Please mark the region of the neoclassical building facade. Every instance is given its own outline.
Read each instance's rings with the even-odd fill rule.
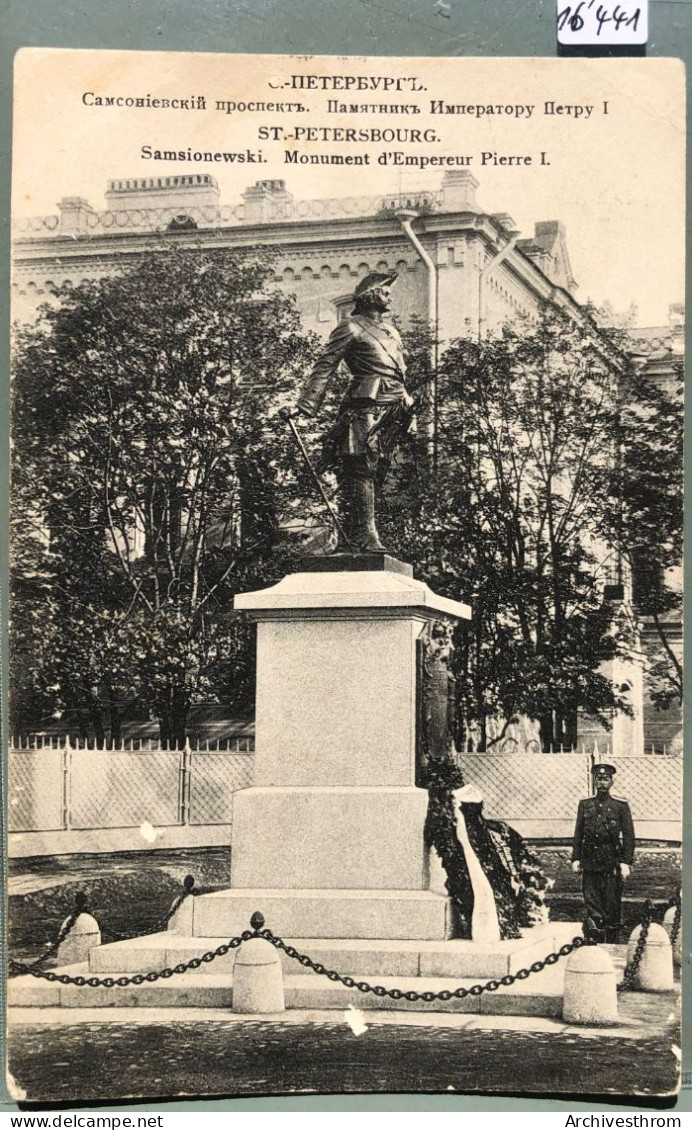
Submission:
[[[20,321],[31,321],[38,307],[57,286],[105,275],[163,236],[186,246],[214,246],[244,249],[262,246],[272,255],[277,279],[296,296],[305,327],[327,337],[335,321],[339,302],[350,295],[357,280],[370,270],[397,268],[401,276],[395,294],[395,311],[405,324],[413,315],[428,319],[433,299],[441,340],[464,334],[480,334],[514,316],[531,314],[546,300],[569,309],[579,317],[563,227],[556,221],[537,222],[533,237],[521,239],[509,214],[486,214],[476,200],[477,180],[467,171],[447,172],[439,191],[385,197],[352,197],[295,201],[281,180],[261,180],[244,192],[242,205],[220,206],[218,185],[210,174],[186,175],[109,182],[102,212],[80,197],[62,198],[55,215],[17,220],[14,226],[13,312]],[[416,231],[412,240],[408,220],[415,217]]]

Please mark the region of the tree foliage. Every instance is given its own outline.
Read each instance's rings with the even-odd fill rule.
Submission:
[[[126,704],[145,703],[159,719],[162,739],[183,740],[190,703],[196,698],[223,696],[230,706],[248,706],[255,668],[248,629],[230,614],[234,592],[272,582],[284,568],[281,520],[291,468],[284,432],[269,417],[292,393],[295,378],[304,372],[311,350],[292,303],[274,286],[267,259],[217,250],[167,248],[149,253],[116,276],[61,290],[57,307],[44,308],[41,324],[18,334],[14,383],[15,629],[19,654],[28,638],[43,637],[32,675],[33,686],[59,710],[81,705],[95,720],[105,707],[116,717]]]
[[[324,529],[323,507],[273,413],[294,395],[315,351],[291,302],[276,288],[265,256],[166,247],[147,254],[116,276],[63,289],[37,326],[18,333],[14,382],[13,559],[13,712],[19,728],[50,712],[75,711],[83,727],[117,738],[123,714],[137,708],[158,718],[163,739],[183,740],[190,704],[210,697],[236,710],[250,710],[254,691],[254,630],[231,613],[233,594],[272,583],[295,564],[285,532],[293,526]],[[681,379],[664,390],[627,363],[622,339],[609,341],[588,316],[579,321],[553,310],[534,323],[516,324],[481,342],[454,340],[439,360],[436,397],[432,396],[431,333],[423,323],[405,335],[411,385],[421,401],[418,433],[407,437],[380,511],[379,526],[387,544],[440,593],[472,604],[474,620],[460,630],[454,665],[460,718],[484,748],[499,737],[490,722],[526,715],[539,721],[544,746],[572,745],[577,710],[608,722],[613,710],[628,710],[626,694],[603,671],[607,659],[635,651],[634,622],[603,597],[605,585],[619,579],[618,561],[625,555],[638,577],[640,609],[659,629],[660,649],[652,661],[654,700],[665,707],[682,691],[679,663],[666,631],[680,606],[675,587],[660,583],[659,561],[678,563],[681,555]],[[325,420],[300,428],[315,453]],[[430,442],[429,421],[436,421],[436,446]]]
[[[653,645],[646,657],[649,695],[656,708],[666,709],[675,703],[682,706],[683,678],[681,658],[676,646],[682,608],[683,496],[683,381],[682,364],[674,363],[665,379],[654,380],[644,365],[630,365],[624,385],[620,418],[621,454],[619,479],[615,484],[617,496],[622,499],[620,510],[613,509],[610,535],[628,561],[634,581],[634,595],[638,613],[654,626]]]
[[[602,671],[603,662],[633,645],[621,622],[615,631],[612,608],[602,591],[618,558],[607,538],[618,413],[618,381],[624,360],[587,319],[580,323],[555,311],[544,313],[537,325],[514,325],[478,344],[463,338],[452,343],[441,358],[438,395],[438,473],[418,490],[422,437],[412,438],[387,506],[387,539],[437,591],[472,604],[473,622],[461,632],[456,659],[460,714],[484,747],[491,744],[487,722],[498,715],[508,721],[522,713],[540,721],[543,746],[573,743],[577,709],[606,721],[612,709],[627,709],[627,701]]]

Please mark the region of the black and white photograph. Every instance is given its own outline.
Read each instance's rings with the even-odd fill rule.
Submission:
[[[7,817],[9,890],[7,1088],[20,1107],[314,1095],[494,1095],[673,1099],[681,1085],[682,639],[685,73],[678,59],[345,57],[23,48],[15,58],[12,169],[11,579]]]

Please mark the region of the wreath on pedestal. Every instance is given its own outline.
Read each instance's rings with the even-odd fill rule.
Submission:
[[[482,814],[482,803],[463,804],[469,840],[493,889],[502,939],[517,938],[523,929],[548,921],[548,912],[544,900],[549,881],[543,872],[536,857],[528,848],[519,833],[502,821],[487,821]],[[456,912],[455,935],[470,938],[474,897],[463,849],[457,837],[454,791],[464,786],[463,775],[450,756],[429,759],[426,766],[425,781],[429,798],[425,829],[426,844],[437,851],[446,875],[446,886]]]
[[[455,805],[460,803],[453,793],[464,786],[463,776],[455,760],[454,741],[456,710],[455,680],[452,672],[453,624],[440,620],[430,623],[420,637],[419,784],[427,789],[429,798],[425,829],[426,844],[437,851],[446,875],[446,886],[456,912],[455,935],[470,938],[474,896],[463,848],[457,837]],[[493,889],[502,939],[519,937],[523,929],[549,920],[544,898],[549,882],[521,836],[505,822],[486,820],[482,812],[482,801],[463,804],[469,841]]]

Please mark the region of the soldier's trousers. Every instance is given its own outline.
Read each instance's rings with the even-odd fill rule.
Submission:
[[[584,870],[582,877],[582,891],[587,914],[605,933],[607,941],[617,942],[621,917],[622,879],[618,870],[596,871]]]

